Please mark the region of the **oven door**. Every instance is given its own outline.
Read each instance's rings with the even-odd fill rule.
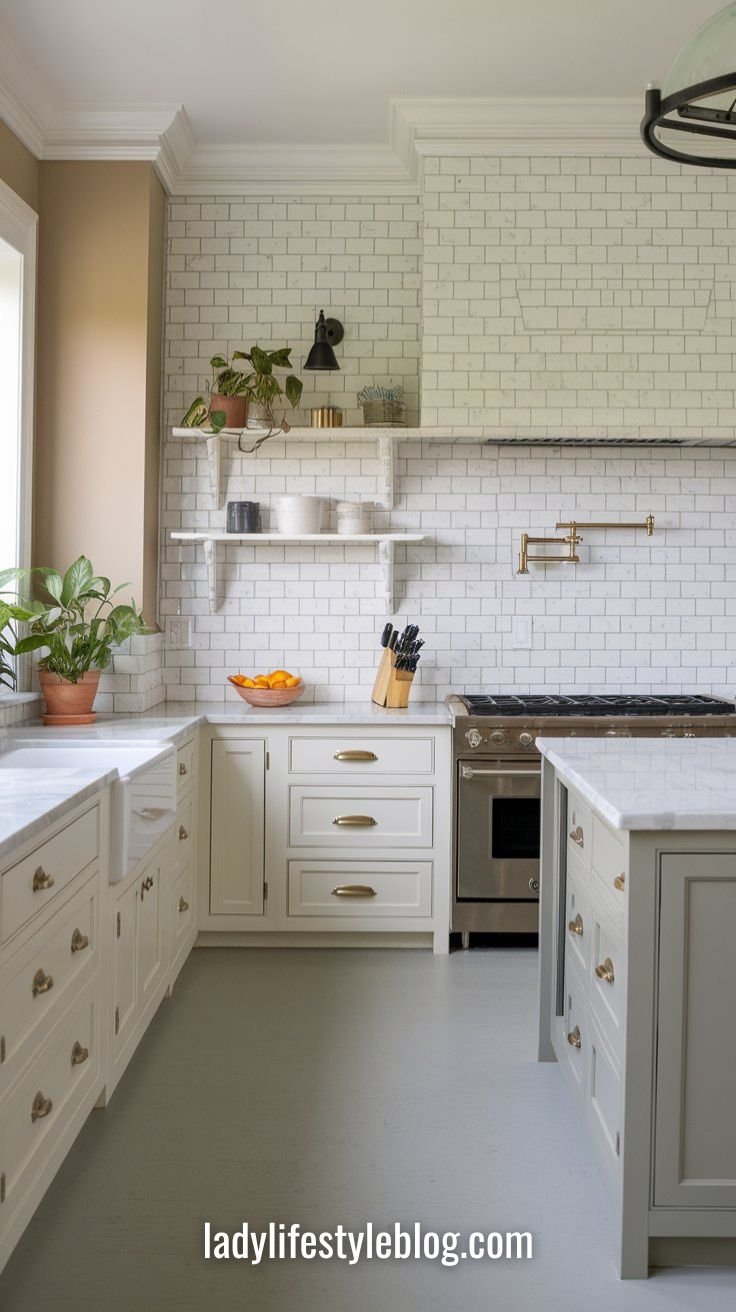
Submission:
[[[458,766],[457,901],[518,900],[539,900],[540,818],[541,771],[538,760],[526,762],[515,761],[484,764],[459,761]]]

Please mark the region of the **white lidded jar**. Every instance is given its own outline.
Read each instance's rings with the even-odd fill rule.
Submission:
[[[280,534],[290,536],[318,534],[322,531],[325,506],[324,498],[311,495],[292,495],[279,498],[276,509],[277,529]]]
[[[373,520],[373,502],[360,502],[338,501],[336,507],[336,518],[337,532],[342,535],[360,535],[372,532]]]

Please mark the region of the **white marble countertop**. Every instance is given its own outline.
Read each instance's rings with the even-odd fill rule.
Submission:
[[[18,746],[29,747],[38,742],[94,744],[98,749],[110,748],[110,764],[100,761],[96,767],[8,768],[0,770],[0,861],[6,860],[23,843],[117,779],[119,773],[115,760],[115,749],[127,745],[159,744],[176,746],[202,724],[247,726],[278,724],[318,726],[366,725],[449,726],[452,718],[443,703],[418,703],[402,711],[376,707],[369,702],[306,704],[297,703],[275,710],[254,709],[243,703],[239,705],[167,703],[142,714],[99,714],[95,725],[64,729],[43,727],[39,721],[16,726],[0,734],[0,756]]]
[[[625,830],[736,830],[736,739],[722,738],[694,740],[660,739],[615,739],[539,738],[536,743],[543,756],[554,766],[562,780],[572,787],[615,828]]]

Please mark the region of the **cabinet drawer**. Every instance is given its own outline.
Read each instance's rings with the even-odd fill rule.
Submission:
[[[561,1057],[572,1077],[573,1084],[582,1100],[585,1085],[585,1067],[589,1037],[589,1026],[587,1009],[584,996],[584,985],[567,962],[565,974],[564,1017],[564,1045]]]
[[[194,923],[194,891],[193,868],[190,864],[180,875],[173,885],[171,895],[170,918],[170,938],[172,963],[176,960],[179,950],[187,939]]]
[[[573,854],[586,868],[590,868],[592,836],[592,814],[588,806],[572,789],[568,789],[567,826],[567,845],[568,855]]]
[[[610,897],[615,915],[622,919],[627,906],[628,858],[627,842],[623,835],[616,834],[597,816],[593,816],[592,827],[592,865],[595,872],[602,881]]]
[[[0,1231],[42,1171],[74,1117],[97,1084],[99,1076],[99,996],[94,990],[86,990],[17,1085],[4,1106],[0,1124],[0,1167],[5,1177],[5,1201],[0,1211]]]
[[[622,936],[606,914],[600,909],[594,899],[592,909],[589,980],[589,992],[591,1008],[594,1018],[619,1060],[623,1056],[626,988],[626,962]]]
[[[622,1094],[620,1073],[616,1063],[605,1043],[594,1021],[589,1024],[586,1060],[587,1068],[585,1107],[585,1117],[592,1136],[598,1147],[604,1165],[615,1180],[620,1162],[620,1141]]]
[[[375,917],[430,917],[432,913],[432,862],[408,862],[310,861],[289,861],[288,872],[289,901],[288,910],[289,916],[337,917],[363,920]]]
[[[178,803],[175,832],[175,871],[181,871],[192,861],[195,799],[194,793],[191,792]]]
[[[588,896],[582,881],[575,876],[573,862],[570,861],[567,872],[565,929],[566,933],[566,959],[572,959],[576,964],[584,980],[587,976],[590,953],[590,948],[592,925],[592,914]]]
[[[290,846],[330,846],[372,848],[395,847],[431,847],[433,830],[433,791],[431,787],[396,788],[296,786],[290,787]]]
[[[194,780],[196,753],[196,741],[194,736],[177,749],[177,792],[180,797],[189,790]]]
[[[292,773],[340,775],[346,777],[360,772],[372,775],[391,774],[432,774],[434,770],[434,742],[432,738],[388,738],[367,733],[363,735],[340,734],[335,736],[317,737],[296,734],[289,741],[289,768]]]
[[[56,1015],[61,1012],[73,987],[78,990],[97,968],[99,956],[98,935],[98,879],[96,875],[0,972],[0,1095],[10,1083],[35,1046],[42,1042]]]
[[[0,882],[0,923],[2,927],[2,943],[6,941],[35,914],[47,906],[81,872],[97,859],[100,850],[99,807],[95,806],[38,847],[24,859],[4,872]]]

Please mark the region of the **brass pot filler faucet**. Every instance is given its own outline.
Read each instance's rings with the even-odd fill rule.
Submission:
[[[555,527],[557,531],[568,530],[565,538],[536,536],[531,536],[527,533],[522,533],[518,574],[529,574],[528,565],[538,563],[569,563],[576,564],[581,561],[576,549],[583,539],[578,530],[582,529],[608,530],[612,529],[637,530],[646,530],[648,536],[652,537],[654,530],[654,516],[649,514],[644,522],[623,522],[619,523],[597,522],[580,523],[576,521],[558,522]],[[548,545],[566,546],[566,552],[551,554],[529,554],[529,547]]]

